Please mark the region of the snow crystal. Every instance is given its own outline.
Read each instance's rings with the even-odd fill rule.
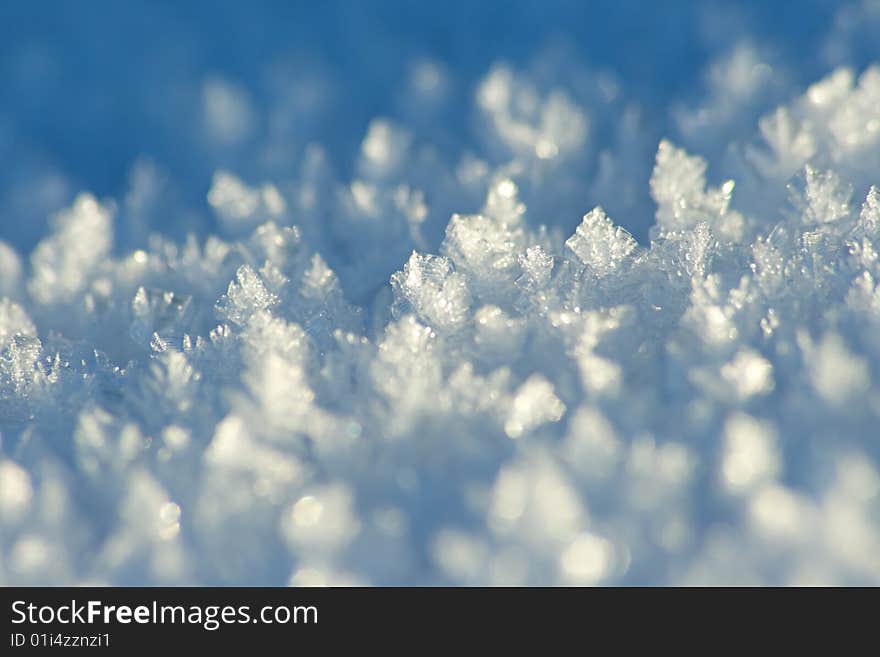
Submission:
[[[261,310],[265,310],[278,303],[277,297],[267,290],[263,281],[250,265],[243,265],[237,270],[235,280],[230,282],[226,294],[218,301],[217,308],[219,314],[233,323],[241,325],[246,324],[252,315]]]
[[[635,241],[624,229],[614,226],[601,208],[596,208],[586,215],[573,236],[566,241],[566,246],[574,252],[576,256],[598,276],[605,276],[615,268],[638,247]]]
[[[466,320],[471,300],[465,279],[460,273],[454,271],[451,262],[443,256],[421,255],[414,252],[404,267],[403,271],[392,275],[391,284],[396,297],[395,313],[400,314],[405,313],[407,308],[411,308],[430,325],[442,328],[453,328]]]
[[[10,165],[0,172],[0,584],[335,585],[880,584],[880,190],[880,89],[875,2],[850,2],[813,10],[816,29],[772,37],[735,9],[648,6],[635,13],[603,4],[584,41],[518,52],[484,38],[496,9],[476,10],[476,30],[429,57],[402,38],[400,50],[348,30],[311,36],[340,50],[327,59],[298,51],[235,69],[175,60],[203,50],[169,30],[174,61],[150,51],[118,99],[137,122],[102,122],[105,88],[77,94],[47,67],[39,76],[13,56],[0,73],[10,99],[0,112],[0,152]],[[645,43],[625,47],[609,36],[646,20]],[[540,34],[563,8],[552,4],[524,20]],[[682,70],[672,80],[652,52],[656,40]],[[145,150],[115,182],[117,154]],[[42,105],[66,108],[50,121],[31,115]],[[652,29],[671,18],[683,27],[679,37]],[[525,44],[527,35],[508,22],[511,44]],[[62,149],[36,137],[54,133]]]

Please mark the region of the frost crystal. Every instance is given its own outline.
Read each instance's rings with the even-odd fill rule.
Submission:
[[[402,270],[391,276],[391,283],[396,299],[395,312],[402,315],[410,307],[430,325],[435,325],[440,328],[454,328],[466,320],[470,302],[470,295],[464,277],[459,273],[454,271],[451,262],[446,258],[441,256],[421,255],[414,252]]]
[[[217,310],[224,317],[233,323],[241,325],[245,324],[252,315],[258,311],[267,309],[279,302],[276,296],[267,290],[262,278],[248,265],[243,265],[236,271],[235,280],[230,282],[226,294],[217,302]]]
[[[467,8],[472,30],[453,30],[431,59],[415,55],[422,38],[374,41],[375,30],[312,31],[319,21],[271,20],[295,50],[272,54],[273,30],[257,29],[267,57],[251,64],[234,49],[210,65],[234,62],[236,71],[203,69],[206,42],[176,22],[157,53],[142,39],[107,87],[89,39],[35,48],[32,33],[4,33],[0,151],[6,165],[0,173],[0,585],[355,585],[880,584],[880,63],[876,62],[880,15],[875,2],[808,3],[810,31],[752,29],[771,9],[644,3],[639,12],[578,8],[602,14],[537,53],[526,47],[575,2],[528,10],[516,1],[504,10],[506,63],[486,60],[498,46],[479,28],[499,21],[497,6]],[[639,29],[640,42],[621,47],[614,35],[670,20],[682,30]],[[217,25],[268,25],[251,6]],[[95,63],[85,80],[61,62]],[[86,8],[65,16],[73,22],[96,19]],[[453,1],[426,24],[446,15],[460,12]],[[683,55],[707,53],[700,67]]]
[[[601,208],[596,208],[586,215],[573,236],[566,241],[566,246],[586,265],[598,276],[602,277],[611,272],[637,248],[637,242],[623,229],[614,225]]]

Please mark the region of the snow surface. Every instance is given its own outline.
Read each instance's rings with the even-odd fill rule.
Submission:
[[[37,28],[33,9],[15,8],[1,21],[0,188],[0,584],[880,584],[880,2],[864,2],[803,4],[787,24],[773,7],[716,3],[504,3],[442,3],[434,9],[397,3],[336,3],[299,14],[282,4],[211,4],[178,12],[174,4],[148,3],[138,11],[61,5]]]

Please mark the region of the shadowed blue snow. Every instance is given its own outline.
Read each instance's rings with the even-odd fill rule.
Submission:
[[[4,3],[0,11],[0,336],[0,582],[7,584],[509,584],[880,583],[880,291],[880,4],[875,0],[800,3],[618,2],[252,2]]]

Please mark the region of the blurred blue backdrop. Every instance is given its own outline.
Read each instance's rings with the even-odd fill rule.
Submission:
[[[830,28],[840,3],[805,0],[798,2],[680,2],[559,0],[406,2],[401,0],[302,2],[281,1],[201,2],[126,1],[60,2],[8,0],[0,4],[0,222],[0,236],[26,254],[45,231],[45,214],[67,203],[78,188],[118,197],[124,193],[132,164],[143,155],[160,164],[188,205],[201,208],[214,169],[225,166],[253,176],[278,175],[295,164],[301,152],[292,147],[271,161],[253,156],[246,144],[286,137],[286,144],[322,143],[338,172],[345,176],[370,118],[400,114],[399,82],[413,61],[424,57],[445,67],[452,85],[438,142],[454,148],[467,141],[473,84],[499,59],[522,67],[547,47],[558,47],[576,64],[617,73],[629,97],[646,109],[656,136],[676,136],[667,111],[671,99],[687,100],[701,94],[700,77],[713,54],[744,38],[767,47],[778,60],[787,64],[793,83],[803,86],[842,62],[861,67],[876,53],[870,39],[857,40],[841,54],[817,47]],[[203,139],[200,97],[211,80],[220,80],[219,94],[230,88],[248,101],[242,111],[252,114],[252,132],[232,147],[215,148]],[[210,227],[210,216],[191,225]],[[296,110],[273,114],[272,107]]]

